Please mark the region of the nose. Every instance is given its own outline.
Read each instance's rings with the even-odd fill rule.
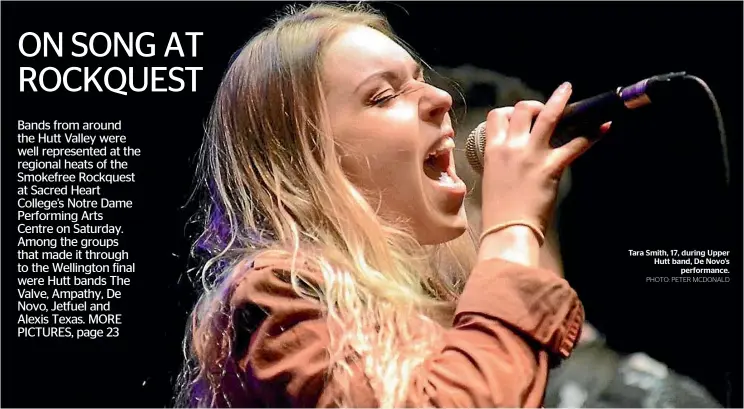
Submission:
[[[445,115],[448,113],[452,106],[453,102],[451,95],[445,91],[431,85],[427,85],[427,88],[419,103],[420,112],[420,116],[422,120],[439,124],[443,121]]]

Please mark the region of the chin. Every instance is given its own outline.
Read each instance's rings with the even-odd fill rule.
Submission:
[[[453,240],[459,237],[467,231],[468,223],[464,208],[462,208],[456,215],[440,216],[436,222],[428,223],[425,229],[418,234],[418,241],[423,245],[433,245],[442,244]]]

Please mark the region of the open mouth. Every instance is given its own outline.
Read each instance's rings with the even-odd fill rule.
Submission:
[[[456,183],[453,177],[451,163],[452,160],[451,155],[452,150],[454,147],[454,142],[451,138],[447,138],[437,149],[429,153],[426,159],[425,159],[423,168],[426,176],[433,180],[437,181],[441,184],[446,185],[455,185]]]

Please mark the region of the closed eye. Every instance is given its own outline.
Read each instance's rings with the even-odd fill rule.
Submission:
[[[400,95],[400,93],[395,93],[397,94],[390,94],[379,97],[373,98],[370,102],[371,105],[378,106],[384,105],[386,103],[392,100]]]

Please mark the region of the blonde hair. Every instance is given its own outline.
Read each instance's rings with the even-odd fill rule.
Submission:
[[[356,24],[376,29],[408,49],[394,34],[385,18],[363,4],[344,5],[314,4],[305,8],[291,7],[286,14],[246,44],[224,76],[213,105],[200,158],[202,181],[208,194],[204,231],[194,247],[208,258],[200,271],[204,291],[194,310],[184,346],[187,362],[179,380],[177,406],[221,406],[234,404],[242,390],[232,354],[236,332],[228,301],[234,268],[240,261],[268,252],[294,260],[302,257],[302,265],[293,263],[291,282],[298,294],[319,302],[330,323],[341,328],[342,337],[332,339],[329,350],[332,366],[328,372],[345,392],[338,405],[355,405],[348,400],[351,369],[345,356],[358,356],[381,407],[405,405],[408,381],[422,362],[436,349],[438,321],[450,321],[454,303],[472,263],[474,247],[471,235],[466,234],[442,247],[422,247],[404,225],[381,219],[340,168],[339,159],[343,149],[329,132],[322,90],[321,66],[324,46],[343,29]],[[317,287],[307,286],[302,273],[303,267],[322,272],[324,280]]]

